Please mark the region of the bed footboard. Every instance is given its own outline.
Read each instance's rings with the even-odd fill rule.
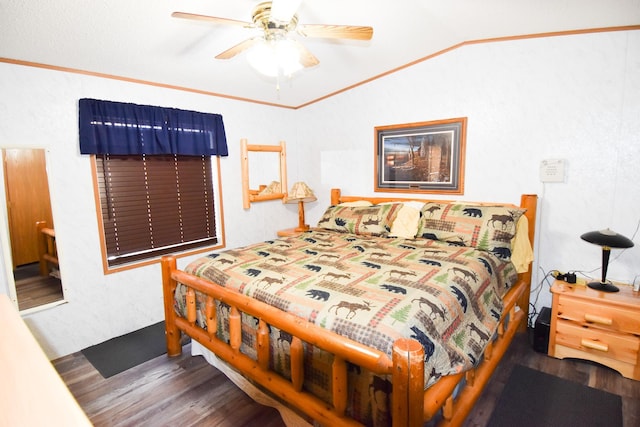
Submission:
[[[424,351],[422,345],[412,339],[400,339],[394,343],[392,358],[381,352],[346,338],[261,302],[176,269],[175,258],[168,256],[162,259],[163,284],[168,356],[178,356],[181,352],[180,330],[184,332],[255,382],[317,421],[329,425],[362,425],[346,416],[347,396],[347,362],[360,366],[378,375],[391,375],[393,386],[391,409],[393,426],[421,426],[423,422]],[[333,400],[331,406],[302,389],[304,370],[303,340],[334,355],[334,361],[332,366]],[[269,368],[269,341],[268,324],[292,335],[290,381]],[[257,361],[241,352],[241,311],[259,319]],[[226,343],[217,337],[215,301],[219,301],[230,306],[230,342]],[[176,315],[173,305],[174,295],[178,282],[187,286],[187,318]],[[196,291],[206,294],[206,330],[196,324]]]

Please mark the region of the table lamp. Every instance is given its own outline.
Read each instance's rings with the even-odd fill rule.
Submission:
[[[292,187],[286,198],[286,203],[298,203],[299,224],[295,231],[300,232],[307,231],[310,227],[305,222],[304,203],[316,201],[317,199],[313,192],[305,182],[295,182]]]
[[[602,272],[601,281],[597,282],[598,281],[587,283],[590,288],[606,292],[618,292],[619,288],[607,281],[606,278],[610,254],[611,248],[629,248],[634,246],[633,241],[607,228],[603,230],[587,232],[580,236],[582,239],[590,243],[598,245],[602,247]]]

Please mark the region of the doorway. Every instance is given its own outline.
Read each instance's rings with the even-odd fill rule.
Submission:
[[[55,231],[51,209],[46,164],[45,149],[6,148],[2,150],[5,184],[5,191],[13,272],[19,309],[21,311],[64,300],[63,290],[57,257],[57,249],[55,245]]]

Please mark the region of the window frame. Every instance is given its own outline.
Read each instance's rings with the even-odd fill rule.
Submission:
[[[140,267],[159,263],[163,255],[152,255],[147,258],[117,265],[109,265],[106,240],[105,230],[102,213],[102,203],[98,179],[98,160],[95,154],[90,156],[92,177],[94,189],[94,197],[100,242],[103,271],[105,275]],[[214,245],[209,245],[180,251],[179,249],[170,255],[179,258],[215,250],[221,249],[225,247],[225,237],[224,216],[222,196],[222,187],[220,161],[220,156],[211,156],[210,159],[212,184],[214,204],[214,215],[216,235],[218,242]]]

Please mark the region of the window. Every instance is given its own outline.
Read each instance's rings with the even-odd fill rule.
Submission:
[[[169,253],[209,249],[224,246],[224,238],[221,227],[222,204],[215,198],[214,181],[220,190],[219,157],[228,155],[224,125],[221,115],[168,108],[83,98],[79,100],[79,131],[80,153],[92,155],[96,201],[100,226],[104,269],[106,273],[118,270],[134,262],[150,263],[160,256]]]
[[[107,269],[171,253],[218,245],[224,241],[219,236],[216,204],[212,177],[217,167],[210,156],[191,156],[169,155],[151,156],[139,155],[95,156],[96,194],[99,198],[101,224],[104,238],[103,250]]]

